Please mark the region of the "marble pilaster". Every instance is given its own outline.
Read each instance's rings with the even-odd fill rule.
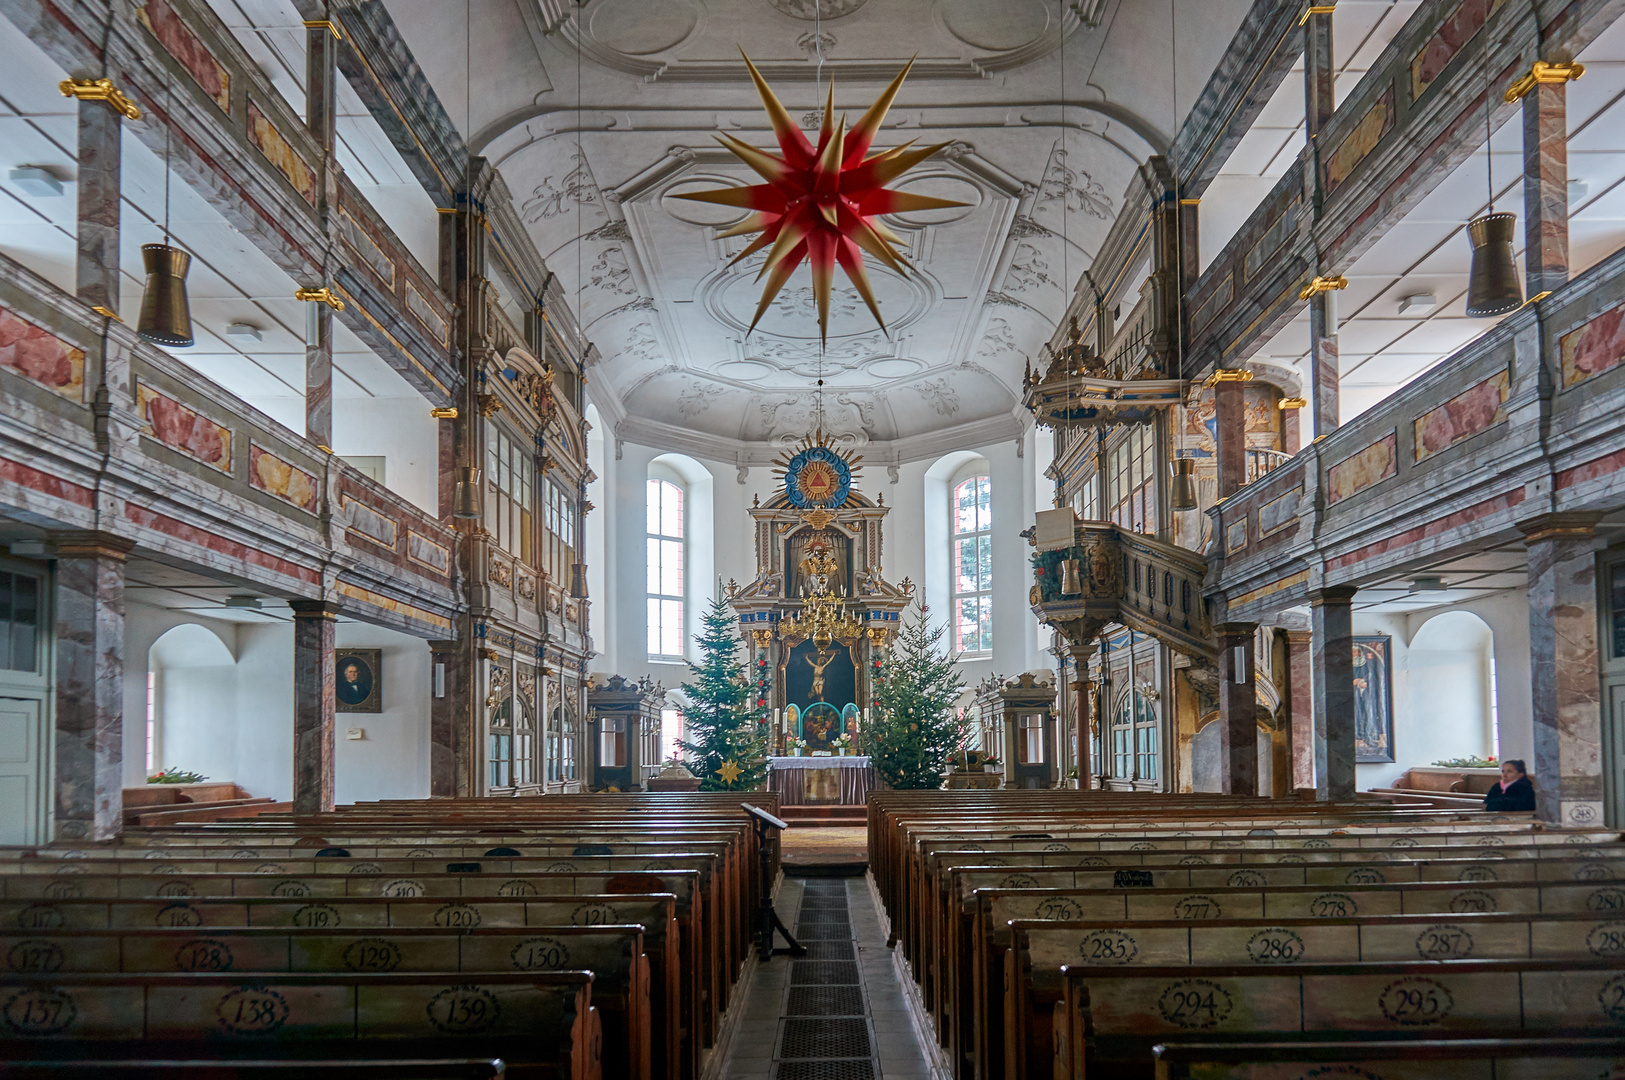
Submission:
[[[1293,408],[1282,409],[1283,450],[1288,454],[1296,454],[1302,447],[1300,415],[1300,410]]]
[[[430,708],[430,797],[453,797],[457,795],[456,733],[458,729],[460,705],[466,707],[469,697],[464,648],[455,640],[430,641],[433,680],[442,688],[437,695],[432,684]]]
[[[1071,649],[1076,678],[1070,685],[1075,694],[1076,732],[1075,762],[1079,789],[1084,790],[1092,786],[1091,757],[1091,712],[1090,701],[1093,687],[1088,677],[1090,661],[1096,650],[1096,646],[1092,644]]]
[[[333,340],[332,325],[332,310],[327,304],[314,304],[314,340],[307,338],[306,350],[305,393],[306,438],[324,448],[331,448],[333,439],[332,386],[333,374],[332,351]]]
[[[1217,445],[1217,465],[1218,497],[1223,500],[1246,484],[1246,445],[1244,385],[1241,381],[1225,380],[1214,384]]]
[[[307,815],[331,811],[334,807],[336,702],[335,683],[336,605],[320,601],[290,601],[294,617],[294,720],[293,813]]]
[[[1309,303],[1311,352],[1310,367],[1310,410],[1313,428],[1311,438],[1319,438],[1336,430],[1340,423],[1340,361],[1334,293],[1326,292],[1314,296]]]
[[[118,314],[120,295],[120,213],[121,206],[122,114],[105,102],[82,100],[78,102],[76,287],[77,297],[88,305]]]
[[[1333,47],[1333,13],[1329,10],[1309,13],[1303,23],[1304,40],[1305,110],[1306,129],[1309,140],[1317,139],[1320,132],[1330,121],[1335,111],[1335,86],[1336,72]]]
[[[1215,628],[1220,649],[1219,705],[1221,790],[1226,794],[1257,795],[1259,776],[1254,650],[1256,625],[1249,623],[1226,623]]]
[[[122,831],[125,564],[133,542],[102,532],[64,534],[54,538],[57,551],[55,617],[54,831],[57,841],[105,840],[115,837]]]
[[[1352,605],[1355,588],[1333,587],[1311,592],[1311,653],[1313,696],[1313,767],[1317,800],[1352,801],[1356,791]]]
[[[1561,288],[1569,279],[1569,227],[1566,106],[1566,83],[1538,83],[1522,97],[1524,172],[1526,294],[1531,297]]]
[[[1603,712],[1600,699],[1598,620],[1596,582],[1595,526],[1600,514],[1550,514],[1518,524],[1526,539],[1533,710],[1534,759],[1530,764],[1539,818],[1566,826],[1592,826],[1603,821],[1602,734]]]
[[[1288,676],[1286,681],[1288,714],[1290,718],[1289,737],[1290,789],[1311,788],[1315,786],[1314,760],[1315,732],[1313,705],[1312,652],[1312,634],[1308,631],[1285,631],[1288,659]]]

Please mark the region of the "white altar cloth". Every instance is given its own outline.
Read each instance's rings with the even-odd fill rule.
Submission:
[[[868,768],[871,763],[871,757],[855,755],[837,756],[833,755],[828,757],[796,756],[769,756],[768,761],[771,768],[777,770],[825,768]]]

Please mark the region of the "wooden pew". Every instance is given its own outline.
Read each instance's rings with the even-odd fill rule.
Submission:
[[[93,1071],[103,1080],[501,1080],[507,1068],[500,1059],[478,1060],[420,1060],[354,1061],[326,1059],[305,1061],[267,1060],[228,1062],[212,1060],[173,1061],[165,1060],[95,1061]],[[0,1062],[0,1076],[9,1080],[61,1080],[82,1075],[87,1069],[83,1062],[71,1061],[22,1061]]]
[[[1173,921],[1136,923],[1124,926],[1098,922],[1043,922],[1019,920],[1010,925],[1011,944],[1004,957],[1002,1016],[1005,1078],[1032,1076],[1047,1072],[1053,1055],[1050,1026],[1055,1005],[1063,999],[1062,968],[1074,965],[1115,968],[1154,967],[1449,961],[1474,958],[1502,960],[1605,960],[1625,966],[1625,922],[1600,922],[1591,914],[1499,915],[1464,916],[1442,921],[1430,916],[1382,916],[1370,918],[1280,920],[1273,922],[1229,920],[1198,924]]]
[[[1055,1010],[1053,1076],[1080,1080],[1087,1076],[1152,1077],[1152,1046],[1178,1037],[1195,1035],[1221,1042],[1227,1034],[1256,1041],[1265,1033],[1312,1033],[1327,1040],[1355,1038],[1370,1031],[1394,1037],[1440,1035],[1612,1036],[1625,1021],[1625,965],[1616,960],[1478,961],[1304,965],[1117,968],[1064,967],[1064,996]]]
[[[672,1076],[674,1046],[656,1044],[653,1034],[659,1029],[661,1044],[670,1038],[664,1016],[658,1026],[652,1014],[651,969],[641,925],[587,927],[487,928],[475,934],[424,929],[387,929],[362,932],[335,930],[231,929],[203,934],[188,930],[61,931],[32,935],[0,934],[0,954],[12,974],[228,972],[254,977],[328,972],[454,974],[476,977],[481,973],[585,970],[593,972],[593,1005],[602,1013],[604,1070],[609,1076],[643,1079]]]
[[[62,932],[200,931],[210,939],[237,930],[276,932],[338,931],[372,933],[406,930],[449,932],[480,939],[493,929],[545,934],[562,927],[594,927],[636,922],[645,934],[645,951],[651,962],[650,982],[661,990],[650,1003],[655,1029],[651,1039],[661,1062],[676,1061],[683,1076],[697,1076],[703,1043],[704,1020],[694,968],[685,966],[677,898],[669,894],[583,894],[567,897],[534,896],[443,900],[436,897],[343,899],[255,897],[235,899],[196,897],[174,900],[58,901],[33,905],[0,903],[0,928],[14,928],[29,938]]]
[[[0,1060],[67,1059],[196,1058],[202,1055],[227,1061],[268,1057],[268,1046],[280,1057],[356,1059],[445,1057],[452,1054],[501,1056],[510,1076],[586,1080],[601,1078],[599,1020],[591,1001],[592,974],[578,971],[522,974],[482,974],[475,983],[415,974],[242,976],[190,974],[7,976],[7,996],[0,1006]]]
[[[1569,1038],[1565,1039],[1464,1039],[1342,1042],[1296,1041],[1227,1043],[1171,1042],[1154,1047],[1157,1080],[1276,1080],[1307,1075],[1361,1076],[1375,1080],[1590,1080],[1618,1075],[1625,1067],[1625,1038]]]

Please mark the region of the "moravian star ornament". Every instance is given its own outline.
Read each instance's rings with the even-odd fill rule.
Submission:
[[[745,61],[768,114],[783,156],[778,158],[724,133],[717,140],[767,181],[756,185],[680,194],[676,197],[751,210],[751,214],[720,237],[760,233],[729,265],[769,247],[760,275],[767,278],[750,330],[754,328],[803,258],[810,264],[821,339],[827,340],[828,313],[834,267],[839,264],[883,330],[885,325],[864,268],[864,251],[902,276],[914,268],[898,250],[903,241],[880,220],[880,215],[963,206],[968,204],[882,187],[949,144],[913,149],[913,142],[867,156],[872,143],[912,64],[911,60],[849,131],[844,114],[837,124],[833,118],[833,84],[827,98],[817,145],[809,142],[747,55]]]

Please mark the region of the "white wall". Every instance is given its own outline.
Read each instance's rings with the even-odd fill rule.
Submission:
[[[340,713],[336,719],[335,798],[338,804],[385,799],[426,798],[429,794],[429,716],[432,687],[431,654],[426,641],[399,632],[361,622],[340,622],[336,635],[338,647],[382,649],[381,714]],[[347,729],[360,728],[365,733],[360,741],[347,738]]]
[[[429,405],[421,396],[414,395],[394,397],[336,397],[333,429],[334,451],[340,456],[381,456],[385,458],[384,486],[430,514],[438,517],[438,422],[429,415]],[[396,376],[400,389],[410,393],[410,387]]]

